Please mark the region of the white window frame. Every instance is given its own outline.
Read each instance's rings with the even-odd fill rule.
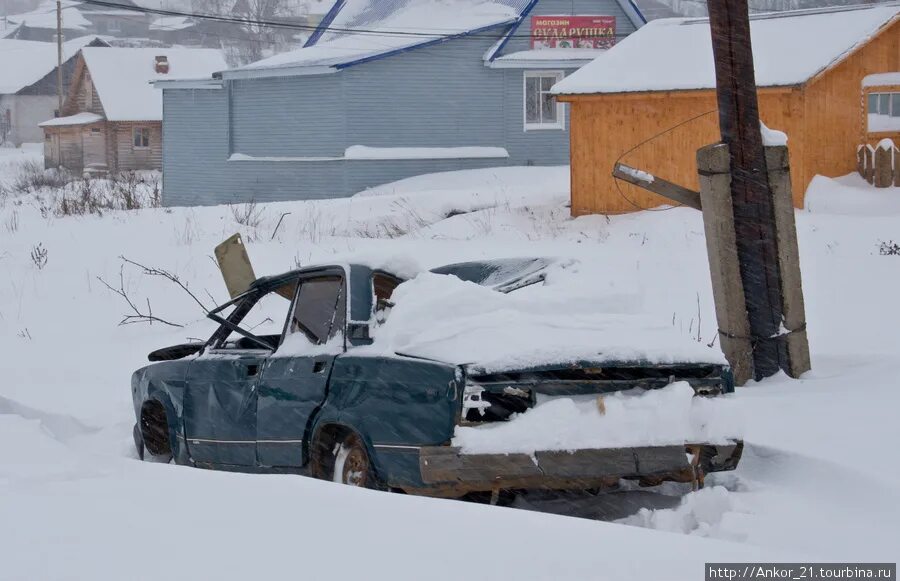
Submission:
[[[894,103],[895,101],[894,96],[900,94],[900,90],[881,90],[868,93],[868,100],[870,100],[874,97],[879,101],[881,96],[886,95],[888,103],[888,111],[884,112],[880,111],[876,112],[871,110],[868,101],[867,104],[868,113],[882,115],[892,117],[900,117],[900,111],[894,111]]]
[[[523,73],[523,99],[522,104],[524,131],[545,130],[565,130],[565,104],[558,101],[556,102],[557,112],[557,121],[552,123],[530,123],[527,118],[527,82],[529,78],[535,78],[554,77],[556,82],[562,81],[565,76],[564,71],[558,70],[530,70]],[[545,93],[540,88],[538,92]]]
[[[150,149],[151,145],[151,132],[149,126],[132,126],[132,145],[133,149]],[[135,139],[136,134],[139,130],[140,132],[147,131],[147,146],[139,145],[135,145],[136,140]]]

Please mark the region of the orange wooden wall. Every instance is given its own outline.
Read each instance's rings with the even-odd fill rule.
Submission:
[[[612,178],[611,173],[617,160],[693,189],[699,189],[695,161],[696,149],[719,140],[718,117],[714,90],[571,96],[560,97],[571,106],[571,163],[572,215],[630,212],[669,203],[666,199]],[[759,89],[760,115],[765,125],[788,133],[795,206],[802,207],[804,190],[814,175],[840,176],[855,170],[856,147],[864,137],[861,81],[867,74],[900,70],[900,23],[896,20],[869,43],[837,65],[801,87]]]

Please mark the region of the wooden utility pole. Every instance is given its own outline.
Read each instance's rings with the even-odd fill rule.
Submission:
[[[63,87],[63,46],[62,23],[62,11],[61,0],[56,0],[57,18],[57,55],[58,59],[57,74],[58,111],[57,115],[62,116],[64,94]]]
[[[751,43],[748,0],[708,0],[708,4],[717,84],[717,96],[721,137],[730,152],[731,192],[737,251],[750,331],[749,341],[751,346],[754,375],[759,380],[788,367],[785,347],[778,245],[773,206],[762,139]]]

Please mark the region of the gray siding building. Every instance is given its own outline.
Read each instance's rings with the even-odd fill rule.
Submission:
[[[568,122],[566,109],[548,94],[554,83],[602,53],[606,48],[644,23],[642,16],[629,0],[338,0],[305,47],[216,75],[215,79],[158,82],[163,92],[163,200],[166,205],[200,205],[341,197],[387,182],[425,173],[506,165],[558,165],[568,163]]]

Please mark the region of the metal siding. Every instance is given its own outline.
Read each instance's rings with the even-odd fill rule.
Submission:
[[[255,200],[260,202],[341,197],[388,182],[425,173],[521,164],[565,164],[568,159],[568,131],[523,132],[522,71],[485,68],[482,56],[500,35],[493,38],[466,37],[347,68],[332,75],[232,80],[231,130],[229,126],[228,90],[164,89],[163,201],[167,205],[208,205]],[[380,147],[443,147],[488,146],[507,147],[511,159],[471,159],[294,162],[290,161],[226,161],[231,153],[273,157],[313,157],[340,156],[349,145]]]
[[[632,22],[616,0],[540,0],[517,29],[499,56],[521,51],[530,50],[531,17],[543,15],[591,15],[616,16],[616,35],[630,34],[636,30]]]
[[[339,162],[300,163],[266,162],[229,162],[226,90],[165,89],[164,94],[163,151],[163,203],[168,206],[211,205],[251,201],[267,202],[272,201],[337,197],[345,194],[343,174]]]
[[[520,69],[503,69],[493,71],[505,77],[505,95],[504,100],[507,105],[504,114],[506,132],[505,143],[510,155],[510,165],[564,165],[569,163],[569,133],[570,127],[569,106],[565,104],[565,122],[564,129],[524,130],[524,77],[526,70]],[[561,71],[567,76],[576,70],[570,69]],[[546,69],[556,71],[562,69]]]
[[[502,75],[483,66],[482,56],[500,35],[500,31],[485,38],[488,32],[476,37],[464,37],[343,70],[347,119],[348,145],[363,145],[377,147],[422,147],[503,146],[503,119],[502,115],[503,83]]]
[[[230,80],[232,103],[232,152],[255,156],[291,156],[314,157],[342,155],[346,147],[343,134],[344,116],[341,107],[341,74],[329,74],[318,76],[301,76]]]

